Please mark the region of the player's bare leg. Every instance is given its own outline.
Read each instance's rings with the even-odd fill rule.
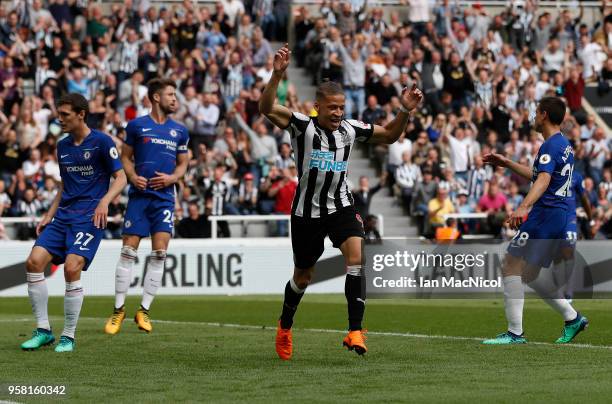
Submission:
[[[75,333],[84,297],[83,290],[81,283],[81,273],[86,264],[86,259],[81,256],[73,254],[68,254],[64,264],[64,275],[66,284],[66,288],[64,302],[64,328],[58,344],[55,349],[56,352],[70,352],[74,350],[75,344]]]
[[[116,267],[115,286],[115,301],[113,313],[107,321],[105,325],[105,331],[107,334],[114,335],[120,331],[121,325],[125,317],[125,312],[124,305],[132,278],[132,273],[137,257],[137,251],[140,241],[140,236],[134,235],[123,235],[123,244],[118,262]]]
[[[569,343],[581,332],[588,327],[588,319],[575,310],[570,302],[563,296],[564,282],[558,283],[555,277],[555,271],[564,271],[564,268],[546,268],[542,270],[534,271],[529,269],[523,276],[523,281],[529,285],[549,306],[563,317],[564,325],[561,336],[554,342],[559,343]],[[563,260],[559,265],[563,265],[565,261]],[[569,252],[565,251],[566,255]]]
[[[285,289],[284,300],[282,312],[277,329],[275,344],[278,357],[284,360],[289,360],[292,355],[292,335],[291,328],[293,324],[293,319],[294,315],[307,287],[311,282],[314,272],[314,266],[304,269],[295,267],[293,276],[287,283]]]
[[[26,273],[28,288],[28,294],[32,307],[33,313],[36,319],[37,327],[33,334],[32,338],[21,344],[21,348],[25,350],[35,350],[43,346],[53,343],[55,339],[52,333],[48,318],[48,290],[44,274],[44,270],[51,261],[52,257],[47,250],[39,246],[34,246],[26,262]]]
[[[522,258],[515,257],[510,254],[506,254],[502,266],[502,272],[504,287],[504,301],[505,313],[508,324],[508,328],[507,332],[501,333],[495,338],[483,341],[484,344],[492,345],[525,343],[526,339],[523,336],[523,327],[522,323],[524,300],[524,292],[523,277],[527,264]]]
[[[166,232],[157,232],[152,235],[152,251],[144,282],[144,287],[141,305],[137,312],[134,319],[140,329],[146,332],[152,332],[152,326],[149,315],[149,310],[160,284],[163,276],[166,253],[171,236],[171,234]]]
[[[368,351],[365,342],[365,337],[362,331],[362,322],[365,309],[365,279],[363,269],[363,239],[360,237],[351,237],[342,243],[340,249],[344,257],[347,270],[345,285],[345,295],[347,300],[348,312],[349,332],[343,341],[343,345],[361,355]]]

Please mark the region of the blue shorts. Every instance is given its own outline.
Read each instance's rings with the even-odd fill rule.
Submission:
[[[578,232],[577,225],[577,220],[576,215],[571,215],[568,220],[566,226],[564,239],[561,242],[561,248],[575,248],[576,246]]]
[[[104,237],[104,229],[99,229],[95,227],[92,221],[72,224],[55,220],[46,226],[36,241],[34,246],[39,246],[47,250],[53,257],[53,263],[57,265],[64,263],[67,255],[72,254],[78,255],[84,257],[86,261],[83,271],[86,271],[94,258],[101,241]]]
[[[158,198],[146,196],[132,195],[129,200],[124,220],[123,231],[123,235],[136,235],[142,237],[147,237],[158,232],[166,232],[172,234],[174,225],[174,201],[165,200]]]
[[[528,264],[538,267],[548,267],[557,254],[562,242],[566,239],[566,230],[570,216],[566,210],[562,208],[534,208],[529,214],[527,220],[522,224],[517,233],[508,246],[507,252],[511,255],[524,259]]]

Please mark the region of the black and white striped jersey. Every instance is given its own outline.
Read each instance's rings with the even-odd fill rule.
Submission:
[[[212,200],[212,205],[211,216],[217,216],[224,214],[225,203],[230,201],[231,193],[231,188],[224,180],[219,182],[212,182],[206,191],[205,197]]]
[[[356,120],[342,120],[339,128],[333,132],[327,131],[319,126],[317,119],[294,111],[287,129],[290,133],[298,174],[299,183],[292,203],[292,214],[298,216],[306,218],[319,218],[335,212],[344,207],[353,205],[353,199],[347,183],[348,161],[355,140],[364,141],[369,140],[373,133],[373,126]]]

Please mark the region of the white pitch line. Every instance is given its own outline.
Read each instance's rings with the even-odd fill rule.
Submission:
[[[183,325],[195,326],[220,327],[255,330],[265,330],[272,331],[276,330],[276,326],[236,324],[232,323],[204,322],[176,321],[177,320],[154,320],[153,323]],[[485,337],[450,336],[446,335],[433,335],[410,333],[375,331],[368,331],[366,335],[385,336],[421,339],[433,339],[463,341],[484,341]],[[575,343],[565,344],[559,344],[534,341],[524,345],[537,345],[544,346],[565,347],[612,350],[612,346]],[[294,328],[294,330],[319,333],[326,333],[343,334],[347,332],[346,330],[311,328]],[[0,319],[0,322],[34,322],[33,318],[17,318],[15,319]],[[104,322],[107,318],[90,317],[81,317],[80,320]],[[64,317],[57,316],[52,316],[49,318],[62,319]]]

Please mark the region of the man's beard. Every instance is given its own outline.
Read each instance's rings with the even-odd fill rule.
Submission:
[[[160,110],[166,115],[170,115],[174,113],[176,111],[169,106],[165,106],[160,104]]]

